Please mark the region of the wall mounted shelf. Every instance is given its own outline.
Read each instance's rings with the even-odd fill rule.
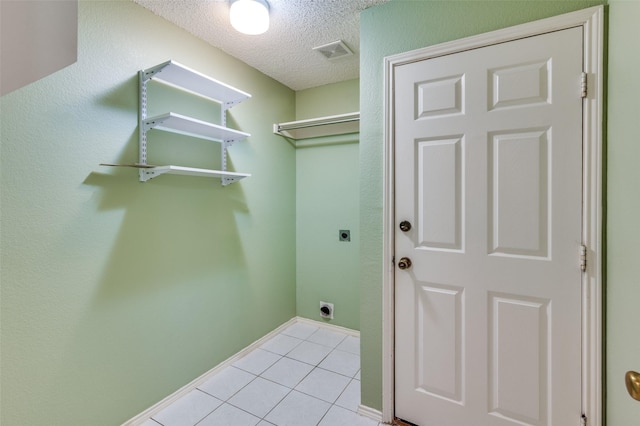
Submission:
[[[145,82],[150,79],[154,79],[160,81],[225,104],[228,108],[245,100],[251,98],[251,95],[226,84],[218,81],[198,72],[176,62],[171,60],[140,72],[140,77]]]
[[[249,134],[182,115],[171,112],[144,120],[145,131],[153,129],[161,130],[215,141],[233,141],[243,139],[249,136]]]
[[[172,165],[162,166],[135,163],[131,164],[111,164],[101,163],[100,166],[121,167],[135,168],[140,169],[140,173],[144,173],[149,179],[164,174],[172,174],[194,176],[209,177],[225,179],[229,180],[229,183],[250,176],[249,174],[233,172],[213,170]]]
[[[152,168],[143,168],[139,173],[147,175],[148,179],[164,174],[172,174],[193,176],[210,177],[224,179],[229,183],[235,182],[243,178],[251,176],[250,174],[204,169],[170,165],[165,166],[156,166]]]
[[[355,133],[359,133],[359,128],[360,112],[343,114],[312,119],[302,120],[284,123],[274,124],[273,129],[274,133],[287,138],[295,140],[347,134]]]
[[[251,175],[227,171],[227,149],[234,143],[250,136],[250,134],[226,127],[226,110],[251,97],[251,95],[184,66],[174,61],[168,61],[151,68],[139,71],[139,163],[125,165],[102,165],[132,167],[139,169],[139,180],[144,182],[164,174],[174,174],[220,178],[223,186],[232,183]],[[154,129],[222,143],[221,144],[221,170],[214,170],[171,165],[162,165],[156,166],[147,164],[147,152],[148,148],[147,133]],[[151,79],[209,99],[221,104],[220,124],[211,123],[171,112],[147,118],[147,84]]]

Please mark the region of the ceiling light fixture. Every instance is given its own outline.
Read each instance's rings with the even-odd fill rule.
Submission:
[[[261,34],[267,31],[269,27],[269,3],[265,0],[231,0],[230,15],[230,21],[232,26],[239,32],[250,35],[256,35]]]

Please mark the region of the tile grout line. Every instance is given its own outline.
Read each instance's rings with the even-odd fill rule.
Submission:
[[[297,338],[302,341],[284,355],[281,355],[281,359],[284,358],[304,363],[313,367],[304,377],[300,379],[280,401],[260,420],[269,421],[265,418],[274,410],[291,394],[295,391],[301,394],[329,404],[329,407],[316,424],[316,426],[320,424],[334,405],[335,403],[344,392],[349,385],[353,377],[350,377],[350,381],[340,393],[334,402],[330,403],[320,398],[295,389],[302,382],[317,369],[319,369],[341,375],[342,374],[321,368],[320,365],[333,351],[337,350],[337,348],[349,335],[345,335],[336,346],[332,347],[315,342],[308,339],[321,329],[319,328],[304,339],[300,339],[299,337],[288,335],[283,332],[279,333],[291,337]],[[314,365],[297,359],[287,357],[294,349],[300,346],[304,342],[308,342],[332,349],[327,354]],[[262,374],[280,360],[278,360],[273,364],[262,372]],[[260,375],[264,380],[270,380]],[[343,375],[341,376],[349,378],[348,376]]]
[[[223,371],[233,368],[254,376],[251,380],[223,400],[198,387],[204,384],[204,381],[193,389],[222,403],[195,423],[196,426],[201,423],[212,414],[227,405],[267,423],[272,424],[267,418],[287,398],[294,392],[324,403],[329,405],[327,409],[316,424],[318,426],[334,407],[353,412],[347,408],[337,405],[337,401],[342,397],[354,381],[360,382],[356,377],[361,370],[360,364],[353,375],[349,375],[320,366],[324,362],[333,354],[342,354],[360,357],[359,353],[337,348],[346,342],[350,337],[359,338],[359,333],[346,332],[342,330],[337,331],[325,326],[312,324],[304,321],[299,321],[288,326],[272,336],[235,361],[237,362],[259,349],[278,357],[275,361],[271,363],[258,374],[236,365],[231,364],[216,373],[216,375]],[[250,385],[255,382],[258,377],[265,381],[284,387],[287,391],[264,416],[259,416],[233,404],[229,401]],[[344,378],[348,379],[346,386],[341,390],[333,402],[330,402],[295,388],[317,370],[332,373]],[[291,387],[262,376],[283,359],[298,362],[308,366],[312,369],[299,379]],[[292,352],[306,342],[316,345],[328,350],[326,354],[313,363],[294,358],[289,356]],[[283,336],[299,340],[293,347],[281,353],[262,347],[279,336]],[[310,334],[302,331],[307,337],[300,337],[301,333],[297,335],[287,334],[288,330],[299,324],[315,328]],[[311,339],[322,330],[328,331],[330,335],[325,335],[326,339],[318,338],[322,343]],[[339,335],[339,339],[335,345],[330,344],[334,335]],[[151,416],[148,419],[161,426],[165,426]]]
[[[222,400],[222,404],[204,418],[197,423],[200,423],[215,411],[217,410],[225,404],[227,404],[233,407],[249,414],[253,416],[259,418],[254,414],[249,412],[242,408],[232,404],[228,401],[231,399],[242,390],[248,386],[249,384],[253,382],[259,377],[252,373],[249,373],[255,376],[254,378],[231,395],[226,399]],[[202,392],[215,398],[219,399],[203,390],[196,388]],[[225,368],[235,368],[240,369],[232,365]],[[244,371],[246,370],[241,370]]]
[[[296,385],[297,386],[316,369],[317,369],[319,365],[332,351],[331,351],[321,359],[316,365],[305,363],[305,364],[313,366],[310,372],[305,375]],[[278,407],[281,402],[289,395],[294,391],[296,391],[295,386],[287,393],[284,398],[277,403],[261,420],[268,421],[266,418],[276,407]],[[327,402],[312,395],[309,395],[301,391],[297,391],[297,392],[319,400],[325,402]],[[329,408],[324,414],[316,425],[317,426],[327,414],[333,404],[330,404]],[[309,342],[308,338],[317,332],[317,330],[301,342],[298,346],[304,342]],[[294,358],[286,358],[292,359],[296,361],[303,362],[303,361],[293,359]],[[294,350],[292,348],[287,354]],[[286,355],[283,355],[282,358],[286,357]],[[310,343],[315,343],[314,341]],[[262,379],[269,380],[264,378]],[[325,347],[327,346],[321,345]],[[289,336],[292,337],[294,336]]]
[[[201,422],[224,404],[227,404],[251,415],[255,417],[268,422],[266,418],[281,402],[294,391],[325,402],[321,399],[297,390],[294,388],[299,384],[317,368],[320,367],[295,359],[286,357],[286,356],[263,349],[281,357],[258,375],[252,372],[237,366],[232,365],[226,368],[236,368],[242,371],[246,372],[255,376],[252,380],[245,385],[226,399],[222,401],[222,404],[202,419],[197,422],[196,425]],[[254,382],[258,378],[259,378],[284,387],[290,390],[283,396],[283,398],[276,403],[263,417],[259,417],[254,414],[242,408],[235,405],[229,401],[243,389],[250,385],[249,384]],[[300,362],[313,367],[309,372],[292,387],[285,386],[261,375],[283,358]],[[195,388],[198,390],[217,399],[216,397],[198,388]],[[302,339],[301,343],[307,341]],[[291,352],[295,348],[293,348],[287,353]],[[323,358],[319,363],[322,362]],[[328,356],[328,354],[324,357]]]
[[[195,423],[193,426],[195,426],[203,421],[210,415],[224,405],[225,402],[217,398],[212,396],[205,392],[197,388],[195,390],[199,391],[207,395],[211,396],[215,399],[222,402],[222,403]]]
[[[230,357],[215,366],[211,369],[158,402],[123,423],[121,426],[139,426],[148,420],[152,420],[158,422],[152,417],[157,414],[182,398],[212,377],[220,373],[221,371],[230,366],[236,361],[240,359],[272,338],[283,331],[301,322],[299,317],[294,317],[287,321]],[[311,320],[304,320],[308,323]]]
[[[286,399],[286,397],[294,391],[294,389],[290,389],[290,391],[279,401],[261,418],[261,420],[266,421],[270,423],[266,418],[268,415],[280,405],[280,403]]]

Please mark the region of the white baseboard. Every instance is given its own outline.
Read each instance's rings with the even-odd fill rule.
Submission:
[[[294,317],[269,333],[251,344],[234,355],[216,366],[191,382],[134,417],[125,422],[120,426],[136,426],[140,425],[159,412],[198,387],[223,369],[230,366],[238,360],[257,348],[276,335],[288,327],[296,323],[305,323],[314,325],[323,328],[330,329],[358,337],[360,333],[358,331],[322,322],[300,317]]]
[[[334,325],[324,321],[319,321],[301,317],[296,317],[292,320],[299,323],[305,323],[320,327],[320,328],[324,328],[336,331],[356,337],[360,337],[360,332],[356,330],[351,329],[340,326]]]
[[[361,405],[359,405],[357,412],[358,414],[363,416],[374,420],[378,422],[382,422],[382,412],[380,411],[367,406]]]

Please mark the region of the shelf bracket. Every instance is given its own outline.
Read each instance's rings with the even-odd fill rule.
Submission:
[[[140,169],[139,172],[140,176],[140,180],[141,182],[145,182],[163,174],[168,173],[168,171],[166,170],[151,168],[147,168],[143,169]]]
[[[222,176],[221,181],[222,186],[226,186],[232,183],[234,183],[240,180],[242,178],[233,178],[227,177],[223,177]]]

